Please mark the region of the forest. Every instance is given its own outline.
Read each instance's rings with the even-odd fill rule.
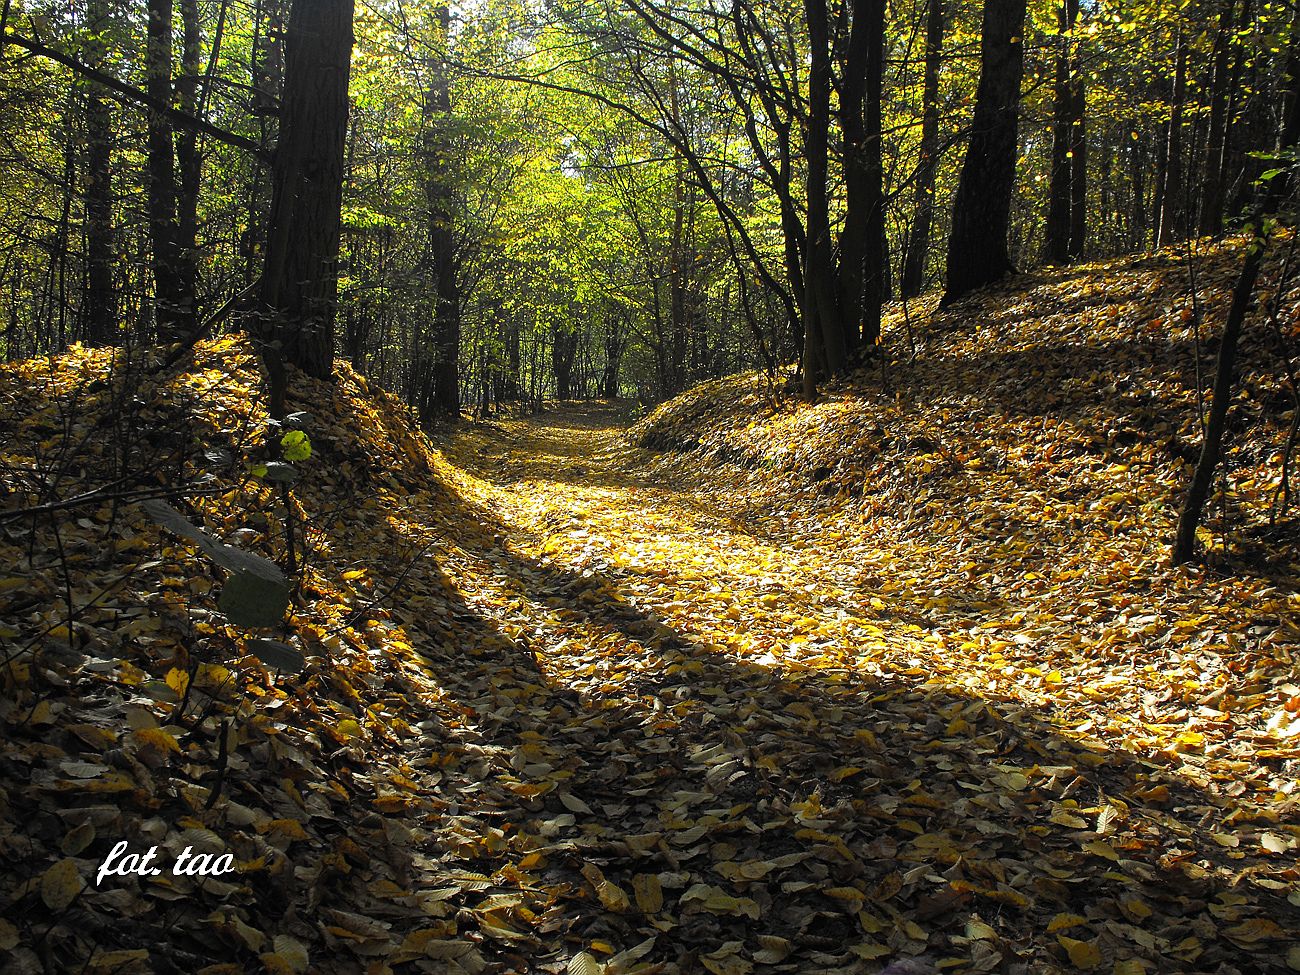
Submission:
[[[837,975],[1300,972],[1300,181],[1300,5],[1291,0],[41,0],[2,0],[0,46],[0,971],[10,974]]]

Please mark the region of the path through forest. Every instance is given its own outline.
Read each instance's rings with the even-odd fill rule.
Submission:
[[[467,562],[445,565],[472,613],[529,654],[451,676],[496,767],[443,835],[458,832],[470,863],[487,874],[501,867],[503,848],[467,838],[483,822],[521,823],[533,846],[522,862],[558,897],[551,927],[580,949],[617,972],[636,968],[637,959],[671,961],[682,971],[742,972],[786,961],[797,971],[870,971],[890,959],[920,954],[966,971],[1043,971],[1129,964],[1115,971],[1214,971],[1222,961],[1284,972],[1297,910],[1270,874],[1264,824],[1253,830],[1230,798],[1197,787],[1113,743],[1102,748],[1062,734],[1060,716],[1040,702],[982,692],[980,662],[957,658],[918,621],[894,617],[872,588],[872,563],[862,540],[815,532],[813,523],[743,524],[729,514],[727,487],[712,475],[655,477],[621,434],[627,417],[610,406],[592,405],[465,427],[446,444],[444,478],[492,529],[492,543],[464,548]]]

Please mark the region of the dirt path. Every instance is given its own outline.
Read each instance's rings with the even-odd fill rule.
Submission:
[[[492,648],[476,649],[472,628],[457,627],[461,658],[445,682],[475,729],[468,763],[444,783],[456,800],[439,822],[440,843],[484,875],[516,870],[533,932],[503,905],[495,923],[522,970],[590,971],[579,950],[610,971],[746,972],[876,972],[888,961],[923,956],[951,971],[1041,972],[1142,962],[1115,971],[1215,971],[1225,961],[1261,971],[1287,971],[1283,932],[1300,922],[1279,865],[1237,849],[1243,828],[1230,825],[1234,804],[1122,752],[1065,738],[1050,705],[987,694],[983,665],[945,655],[924,622],[899,618],[873,591],[884,566],[834,538],[734,522],[715,485],[655,479],[622,441],[623,414],[598,406],[464,428],[446,447],[443,477],[485,532],[443,568],[466,606],[461,618],[494,629]]]
[[[625,445],[626,413],[608,406],[594,405],[548,413],[526,421],[510,421],[466,429],[449,447],[448,456],[464,474],[465,493],[509,525],[521,550],[572,571],[600,573],[630,599],[644,601],[688,638],[761,663],[855,669],[858,673],[917,668],[923,656],[929,669],[943,664],[924,648],[917,625],[890,615],[871,587],[883,570],[857,547],[847,553],[833,531],[822,539],[777,521],[740,523],[730,513],[726,497],[707,478],[677,484],[645,473],[646,455]]]

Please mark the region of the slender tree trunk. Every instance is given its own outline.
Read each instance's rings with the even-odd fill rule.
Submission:
[[[1011,198],[1015,180],[1020,85],[1023,72],[1023,28],[1026,10],[1025,0],[985,0],[981,48],[982,63],[971,136],[961,174],[954,208],[947,257],[947,289],[943,299],[945,305],[1014,271],[1007,244]]]
[[[1222,232],[1224,201],[1224,170],[1227,138],[1227,117],[1231,68],[1229,57],[1235,4],[1235,0],[1220,0],[1219,20],[1215,34],[1211,83],[1209,123],[1204,162],[1199,225],[1200,232],[1205,235],[1217,235]]]
[[[1086,244],[1087,226],[1087,172],[1088,150],[1086,134],[1086,83],[1083,67],[1081,47],[1077,42],[1074,46],[1070,84],[1071,117],[1070,122],[1070,235],[1068,253],[1069,259],[1076,260],[1083,256]]]
[[[1072,180],[1073,170],[1071,163],[1071,131],[1074,115],[1074,104],[1072,84],[1073,45],[1072,36],[1078,13],[1078,0],[1061,0],[1058,10],[1058,45],[1053,101],[1052,145],[1048,212],[1043,256],[1048,262],[1064,263],[1070,255]]]
[[[920,156],[915,177],[915,213],[909,236],[900,287],[903,297],[910,298],[920,294],[923,286],[933,220],[935,178],[937,167],[939,109],[938,102],[938,78],[941,61],[944,21],[943,0],[928,0],[927,9],[925,58],[922,103],[922,127],[920,143]]]
[[[177,233],[176,192],[173,134],[171,123],[162,113],[151,110],[148,114],[148,201],[154,285],[154,306],[157,337],[162,341],[174,341],[191,332],[193,310],[184,293]],[[147,92],[155,101],[165,104],[172,103],[172,49],[173,9],[172,0],[148,0],[148,44],[146,68]]]
[[[290,364],[319,379],[332,377],[344,153],[348,112],[348,86],[353,38],[353,0],[294,0],[288,24],[280,133],[275,156],[273,198],[261,288],[263,357],[271,378],[273,408],[283,406],[283,364]]]
[[[425,94],[423,131],[425,166],[425,188],[431,261],[429,271],[434,276],[435,300],[432,342],[434,359],[431,410],[433,414],[453,419],[459,416],[460,404],[461,299],[454,225],[454,204],[445,125],[451,114],[450,84],[445,54],[428,60],[429,83]],[[445,4],[434,11],[442,44],[449,44],[450,10]]]
[[[884,222],[883,168],[881,126],[885,0],[851,0],[852,19],[840,103],[846,207],[840,241],[839,312],[845,328],[846,345],[851,348],[859,344],[874,345],[880,333],[881,311],[889,275],[886,255],[882,251]]]
[[[1128,141],[1127,151],[1130,173],[1131,205],[1131,221],[1129,244],[1132,249],[1140,250],[1145,248],[1148,225],[1146,199],[1146,178],[1148,154],[1142,138],[1136,137]]]
[[[828,154],[831,78],[830,42],[826,0],[805,0],[811,55],[809,70],[809,87],[806,144],[806,167],[807,233],[804,262],[806,297],[804,304],[805,330],[805,350],[803,368],[804,395],[813,398],[820,379],[842,372],[847,360],[845,327],[837,308],[836,282],[829,215]]]
[[[1229,409],[1235,394],[1235,369],[1240,338],[1245,318],[1254,299],[1254,292],[1268,241],[1268,233],[1264,218],[1292,193],[1292,175],[1286,174],[1268,181],[1254,222],[1252,239],[1235,285],[1218,352],[1213,392],[1200,455],[1180,513],[1171,552],[1171,561],[1176,565],[1191,561],[1195,554],[1195,537],[1223,451],[1223,438],[1227,428]],[[1291,48],[1287,57],[1282,128],[1278,140],[1278,155],[1288,154],[1300,141],[1300,39],[1300,7],[1293,14]]]
[[[1182,128],[1186,86],[1187,45],[1180,29],[1177,41],[1174,85],[1171,103],[1171,116],[1168,124],[1156,244],[1158,248],[1186,237],[1184,197]]]
[[[197,206],[202,174],[202,161],[199,153],[196,132],[191,129],[184,129],[176,134],[175,148],[179,180],[178,185],[176,239],[180,295],[187,310],[188,325],[192,328],[197,318]],[[179,78],[176,86],[179,108],[191,114],[196,114],[198,105],[198,88],[201,52],[201,36],[197,0],[180,0],[182,27],[182,47]]]
[[[86,223],[87,283],[83,303],[84,332],[87,342],[97,345],[113,344],[119,332],[116,291],[113,286],[113,264],[114,242],[113,218],[114,202],[111,167],[112,117],[109,103],[97,85],[86,84]],[[87,9],[88,22],[93,38],[87,48],[87,61],[93,68],[102,69],[106,46],[100,38],[108,25],[108,9],[105,0],[92,0]]]

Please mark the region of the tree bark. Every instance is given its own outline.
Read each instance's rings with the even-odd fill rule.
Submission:
[[[1211,82],[1209,123],[1204,162],[1199,224],[1199,231],[1205,235],[1218,235],[1223,230],[1224,185],[1227,137],[1227,117],[1231,68],[1229,58],[1235,0],[1220,0],[1219,18],[1215,34]]]
[[[955,200],[947,258],[947,289],[941,304],[948,305],[972,291],[1013,272],[1007,245],[1010,205],[1015,178],[1020,87],[1023,70],[1023,25],[1026,9],[1025,0],[985,0],[981,48],[981,70],[971,134]]]
[[[845,329],[847,346],[874,345],[880,335],[881,313],[889,275],[884,243],[884,212],[881,107],[883,76],[885,0],[851,0],[851,23],[840,103],[846,207],[840,239],[839,310]]]
[[[191,129],[182,129],[174,135],[178,177],[176,240],[180,293],[190,309],[188,318],[192,328],[197,318],[197,206],[202,174],[202,160],[199,152],[196,132]],[[182,27],[182,47],[179,78],[176,85],[178,106],[192,116],[198,112],[198,87],[201,52],[201,36],[197,0],[180,0]]]
[[[1265,220],[1292,192],[1293,173],[1289,171],[1268,181],[1261,201],[1256,210],[1251,243],[1235,284],[1219,348],[1211,403],[1200,454],[1179,518],[1171,551],[1171,562],[1176,565],[1191,561],[1195,554],[1195,538],[1218,466],[1221,461],[1230,405],[1235,393],[1235,368],[1241,333],[1246,315],[1252,303],[1268,240]],[[1291,46],[1286,63],[1282,128],[1278,140],[1278,155],[1285,157],[1300,141],[1300,30],[1300,7],[1293,13]]]
[[[85,336],[88,343],[96,345],[112,345],[119,334],[117,297],[113,284],[114,229],[113,218],[114,202],[111,167],[112,121],[110,106],[98,86],[86,85],[86,189],[85,193],[86,225],[87,281],[82,310]],[[88,26],[94,39],[87,45],[87,58],[92,68],[101,69],[107,46],[100,37],[107,27],[108,9],[104,0],[92,0],[87,9]]]
[[[1070,90],[1072,114],[1070,132],[1070,159],[1071,169],[1070,192],[1070,235],[1068,253],[1069,259],[1076,260],[1083,256],[1086,244],[1087,226],[1087,167],[1088,151],[1086,135],[1086,90],[1081,54],[1076,46]]]
[[[311,376],[324,379],[332,376],[344,149],[348,114],[348,87],[353,36],[353,0],[294,0],[288,23],[280,134],[275,156],[273,196],[261,286],[263,357],[271,376],[274,403],[277,377],[284,363],[296,366]]]
[[[430,272],[434,279],[434,317],[431,343],[433,355],[432,392],[427,419],[435,415],[454,419],[459,416],[460,394],[461,297],[458,276],[459,271],[453,221],[453,189],[450,182],[450,165],[445,124],[451,113],[450,83],[446,70],[446,58],[436,56],[428,60],[429,82],[424,98],[423,143],[425,169],[425,185],[430,255]],[[449,42],[450,9],[444,4],[434,11],[443,45]]]
[[[920,157],[915,176],[915,207],[913,223],[910,230],[900,288],[905,299],[920,295],[923,286],[933,220],[935,178],[937,166],[939,112],[938,107],[938,78],[941,60],[944,25],[943,0],[927,0],[926,42],[922,102],[922,128],[920,142]]]
[[[1171,115],[1167,130],[1156,242],[1158,248],[1186,237],[1182,146],[1183,111],[1186,93],[1187,44],[1180,30],[1177,40],[1175,74],[1171,105]]]
[[[803,385],[805,396],[813,398],[821,378],[841,373],[847,360],[845,328],[837,307],[836,280],[829,215],[828,158],[831,76],[830,42],[826,0],[804,0],[811,51],[805,149],[807,171],[806,180],[807,226],[804,262],[806,296],[804,304],[805,348],[803,367]]]
[[[1073,169],[1071,162],[1071,131],[1074,118],[1074,104],[1072,82],[1072,35],[1078,14],[1078,0],[1061,0],[1058,10],[1058,49],[1053,99],[1052,145],[1048,211],[1044,249],[1044,260],[1053,263],[1064,263],[1070,255],[1072,183]]]
[[[157,338],[165,342],[180,340],[193,330],[193,297],[185,295],[178,242],[174,148],[172,126],[166,115],[151,109],[148,114],[147,153],[148,205],[154,286],[154,312]],[[146,91],[155,102],[170,104],[172,100],[172,60],[173,0],[148,0],[147,11],[148,21],[146,71]]]

